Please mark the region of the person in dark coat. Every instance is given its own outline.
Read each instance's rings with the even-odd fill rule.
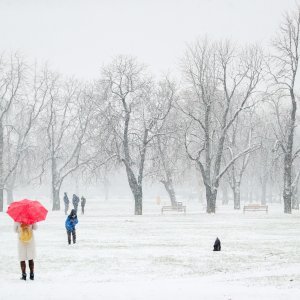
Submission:
[[[73,194],[72,200],[73,206],[76,211],[77,214],[78,205],[80,200],[78,196],[75,194]]]
[[[212,251],[221,251],[221,243],[219,239],[217,238],[219,237],[217,237],[214,244],[214,250]]]
[[[84,214],[84,211],[86,203],[86,198],[82,196],[81,199],[81,206],[82,214]]]
[[[65,214],[66,216],[69,208],[69,199],[66,192],[64,192],[64,199],[63,197],[65,208]]]
[[[71,236],[72,234],[73,244],[77,243],[76,242],[76,230],[75,228],[78,223],[78,219],[77,217],[76,210],[74,209],[72,209],[70,214],[67,218],[65,222],[65,227],[67,231],[68,244],[70,245],[71,243]]]

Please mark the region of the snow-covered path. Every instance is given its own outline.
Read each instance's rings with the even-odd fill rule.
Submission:
[[[39,229],[36,233],[38,256],[36,260],[36,281],[23,282],[18,279],[20,274],[19,265],[17,261],[16,237],[12,230],[12,220],[4,213],[0,213],[0,299],[147,299],[173,299],[254,299],[300,299],[300,217],[299,212],[289,216],[282,214],[279,207],[271,207],[269,215],[260,212],[244,214],[220,207],[216,215],[206,215],[199,203],[189,203],[187,215],[168,213],[160,215],[159,207],[149,201],[145,204],[143,216],[132,216],[132,203],[127,200],[105,202],[92,200],[88,202],[86,216],[79,215],[79,224],[77,228],[78,244],[68,246],[64,226],[65,217],[63,212],[50,212],[46,221],[40,223]],[[213,240],[218,236],[222,243],[222,252],[212,252]]]

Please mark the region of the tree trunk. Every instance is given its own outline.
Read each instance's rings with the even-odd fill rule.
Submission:
[[[58,182],[58,177],[57,170],[56,159],[54,156],[52,159],[52,205],[53,203],[52,209],[53,211],[57,211],[60,210],[60,203],[59,192],[60,190]]]
[[[1,187],[0,185],[0,212],[3,212],[3,207],[4,199],[3,190],[3,186]]]
[[[142,199],[143,199],[142,187],[137,187],[137,188],[134,192],[135,208],[135,215],[142,215],[142,207],[143,209],[142,205],[143,203]]]
[[[233,190],[234,194],[234,209],[240,209],[240,182],[236,182],[235,185],[234,192]]]
[[[4,181],[3,183],[4,177],[4,168],[3,161],[4,143],[4,132],[2,120],[1,118],[0,123],[0,212],[3,212],[3,205],[4,203],[3,199]]]
[[[200,176],[197,176],[196,186],[197,190],[198,202],[204,204],[204,200],[205,196],[204,198],[203,180],[200,172]]]
[[[138,183],[131,168],[128,165],[124,159],[123,161],[125,165],[128,181],[130,188],[134,198],[135,204],[135,215],[142,215],[142,203],[143,199],[142,184],[142,179],[141,177],[141,182],[139,185]]]
[[[163,180],[160,182],[162,182],[170,198],[171,204],[173,207],[177,206],[176,196],[175,193],[172,180],[165,181]]]
[[[252,203],[253,203],[253,193],[254,185],[252,180],[250,187],[249,198],[249,202]]]
[[[268,203],[273,203],[273,195],[272,188],[267,189],[269,190],[268,196],[267,200],[268,198]]]
[[[291,207],[292,201],[292,188],[291,164],[291,157],[286,152],[284,159],[284,182],[283,191],[284,209],[284,213],[289,213],[289,215],[292,211],[292,205]]]
[[[288,136],[285,154],[284,155],[284,178],[283,183],[284,181],[283,191],[284,209],[284,213],[292,213],[292,173],[293,155],[293,151],[294,133],[296,118],[297,105],[294,93],[294,92],[291,88],[290,93],[292,105]]]
[[[299,210],[299,199],[298,190],[298,186],[296,186],[293,193],[292,198],[292,209]]]
[[[108,201],[109,199],[109,179],[108,181],[106,174],[103,182],[104,186],[104,193],[105,201]]]
[[[266,205],[266,201],[267,203],[266,199],[267,185],[267,177],[265,174],[262,180],[262,184],[261,197],[261,203],[262,205]]]
[[[211,187],[207,185],[206,186],[206,194],[207,206],[207,210],[206,208],[207,213],[215,213],[216,201],[217,193],[217,189],[214,189],[214,191],[212,191]]]
[[[228,188],[226,184],[222,184],[221,186],[222,192],[222,205],[228,205],[229,200],[228,195]]]
[[[8,188],[6,189],[7,195],[7,203],[8,205],[12,203],[14,201],[13,198],[13,190],[12,188]]]
[[[6,190],[7,196],[7,203],[8,205],[12,203],[14,201],[13,196],[13,191],[15,186],[16,178],[16,173],[17,175],[16,168],[11,175],[10,179],[7,184]]]
[[[52,211],[56,211],[60,210],[60,203],[59,192],[60,192],[58,188],[54,187],[52,187],[52,192],[53,204]]]

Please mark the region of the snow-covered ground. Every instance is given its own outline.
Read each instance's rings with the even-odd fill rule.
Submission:
[[[99,299],[174,300],[185,299],[189,300],[210,299],[300,299],[300,214],[283,215],[281,206],[271,205],[269,215],[262,212],[249,212],[245,214],[220,206],[216,215],[206,215],[200,203],[189,201],[187,214],[167,212],[161,216],[159,207],[152,201],[147,201],[144,206],[144,216],[133,216],[133,203],[128,200],[113,201],[87,200],[86,215],[79,215],[79,223],[77,227],[78,244],[69,246],[64,227],[65,216],[63,212],[49,212],[47,220],[40,223],[36,236],[38,256],[35,262],[35,281],[21,281],[19,265],[17,258],[17,236],[12,230],[12,220],[4,213],[0,213],[0,299],[32,299]],[[217,235],[222,243],[222,252],[212,252],[212,246]]]

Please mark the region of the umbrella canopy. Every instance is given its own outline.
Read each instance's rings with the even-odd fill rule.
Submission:
[[[24,199],[23,200],[17,201],[10,204],[7,210],[7,214],[16,222],[20,222],[21,223],[30,225],[40,221],[45,220],[48,211],[47,210],[39,201]]]

